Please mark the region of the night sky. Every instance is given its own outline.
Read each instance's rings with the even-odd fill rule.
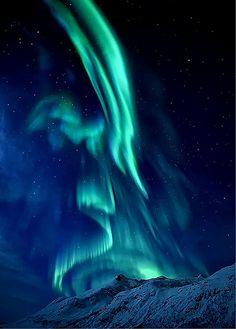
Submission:
[[[115,31],[126,53],[126,60],[130,69],[128,76],[133,85],[137,127],[134,142],[140,176],[149,193],[148,202],[133,172],[123,174],[112,156],[114,148],[112,136],[114,126],[107,132],[102,132],[102,151],[89,153],[85,139],[81,142],[75,142],[72,135],[63,138],[58,120],[47,121],[45,129],[29,132],[30,118],[43,113],[50,113],[62,104],[55,95],[69,95],[78,106],[81,113],[80,129],[89,122],[89,131],[96,134],[97,141],[104,122],[101,106],[76,49],[68,35],[53,16],[47,5],[40,1],[6,2],[1,10],[0,69],[0,257],[1,321],[9,321],[35,311],[60,294],[72,295],[79,291],[99,285],[119,273],[140,277],[142,272],[131,271],[127,264],[129,259],[121,256],[130,253],[130,259],[151,269],[157,263],[162,274],[177,276],[211,273],[234,262],[234,80],[234,1],[228,1],[120,0],[115,2],[96,0],[97,4]],[[98,223],[105,220],[92,210],[93,206],[110,216],[115,252],[107,258],[93,254],[90,261],[75,261],[65,276],[61,291],[58,283],[52,285],[55,270],[74,248],[95,250],[102,233]],[[89,189],[91,206],[86,208],[76,192],[92,174],[94,185]],[[144,242],[142,251],[135,245],[140,233]],[[121,232],[128,239],[123,245],[117,237]],[[95,201],[93,193],[102,194],[101,199]],[[75,284],[76,280],[87,282],[80,286]],[[108,61],[113,61],[112,56],[107,54]],[[146,266],[145,256],[151,263]],[[120,219],[126,216],[127,224]],[[68,114],[74,112],[67,106]],[[124,157],[124,163],[128,166],[128,160]],[[116,214],[112,209],[116,203]],[[125,134],[122,130],[121,141]],[[132,234],[126,233],[132,228]]]

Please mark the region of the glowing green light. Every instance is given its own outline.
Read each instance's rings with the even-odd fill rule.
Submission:
[[[69,9],[60,2],[56,0],[44,0],[52,10],[54,15],[63,26],[71,39],[82,61],[97,94],[110,127],[110,146],[112,155],[117,165],[124,173],[127,169],[137,185],[142,191],[146,195],[145,189],[138,173],[136,159],[134,152],[133,142],[136,126],[136,122],[134,114],[132,89],[129,80],[129,75],[122,48],[113,30],[105,18],[93,2],[89,0],[71,1],[78,16],[78,20],[73,16]],[[87,29],[87,34],[83,31]]]
[[[84,155],[85,165],[78,168],[81,172],[74,189],[78,209],[96,223],[98,230],[96,236],[92,235],[85,239],[81,231],[77,232],[68,245],[62,247],[56,258],[53,282],[54,288],[69,294],[70,289],[77,293],[86,288],[85,282],[90,281],[93,288],[111,276],[121,272],[126,275],[146,279],[162,275],[171,277],[188,272],[187,266],[183,265],[186,258],[190,265],[200,268],[201,264],[190,251],[183,252],[171,230],[176,225],[180,231],[186,228],[189,216],[189,209],[183,186],[187,182],[179,170],[168,163],[164,155],[157,148],[145,156],[160,181],[160,185],[167,200],[162,203],[155,194],[150,201],[138,168],[137,153],[134,146],[138,135],[138,128],[133,98],[133,92],[124,53],[117,37],[110,25],[92,0],[70,0],[70,9],[58,0],[45,0],[56,18],[64,28],[74,45],[100,102],[104,115],[94,120],[82,118],[77,97],[56,94],[43,98],[31,113],[28,123],[28,131],[47,130],[49,142],[54,152],[63,147],[66,141],[78,146],[84,143],[89,154]],[[70,277],[71,287],[67,286],[67,277]],[[88,173],[83,173],[84,167],[89,167]],[[95,163],[90,163],[92,157]],[[168,249],[168,256],[164,253]]]

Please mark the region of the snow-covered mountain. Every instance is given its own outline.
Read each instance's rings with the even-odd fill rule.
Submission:
[[[17,327],[32,328],[39,327],[52,328],[56,327],[99,328],[111,327],[116,328],[179,328],[195,328],[199,327],[212,328],[225,328],[234,327],[235,323],[235,264],[234,265],[224,268],[207,278],[197,277],[189,279],[174,280],[163,277],[156,278],[148,280],[141,280],[129,279],[121,275],[117,276],[114,280],[104,287],[100,289],[88,291],[77,297],[62,297],[57,299],[40,311],[22,320],[7,327]]]

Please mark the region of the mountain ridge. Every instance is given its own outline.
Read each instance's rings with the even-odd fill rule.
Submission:
[[[206,278],[200,276],[187,279],[169,279],[164,277],[160,277],[147,280],[130,279],[122,275],[116,276],[113,280],[103,287],[85,292],[76,297],[59,297],[40,311],[22,320],[5,326],[9,328],[61,328],[132,328],[136,327],[143,328],[234,328],[235,322],[235,264],[218,271]]]

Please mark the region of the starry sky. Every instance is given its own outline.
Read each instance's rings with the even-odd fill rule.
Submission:
[[[140,167],[142,177],[152,197],[146,205],[152,213],[158,208],[157,215],[158,229],[163,263],[173,257],[172,268],[178,268],[180,276],[189,272],[196,274],[203,269],[209,274],[234,262],[234,81],[234,2],[160,0],[156,1],[124,0],[113,2],[97,0],[97,4],[116,32],[126,52],[133,85],[139,131],[135,145],[137,153],[144,154]],[[83,167],[91,172],[93,157],[87,154],[84,145],[67,142],[66,147],[60,149],[61,137],[51,122],[45,129],[31,135],[27,129],[29,117],[37,103],[49,95],[70,93],[79,98],[82,118],[96,123],[92,130],[98,128],[100,115],[99,103],[76,50],[67,34],[54,18],[48,7],[42,1],[9,3],[1,10],[0,71],[0,255],[1,322],[10,321],[36,310],[63,293],[70,294],[74,284],[72,278],[77,278],[84,269],[72,268],[65,279],[65,291],[59,291],[52,282],[56,256],[78,236],[85,241],[90,241],[88,236],[92,235],[95,242],[97,235],[97,226],[86,218],[92,214],[79,211],[75,199],[76,182],[83,178]],[[131,181],[126,181],[110,160],[101,160],[108,165],[116,201],[121,209],[126,207],[125,203],[136,204],[137,200],[147,202]],[[172,244],[178,245],[185,258],[183,267],[178,267],[178,259],[172,251]],[[90,288],[93,276],[98,274],[98,265],[90,263],[92,273],[86,274],[86,288]],[[125,269],[123,264],[119,266],[119,252],[115,253],[117,264],[111,271],[111,277]],[[177,212],[169,228],[165,229],[163,222],[166,215],[172,216],[170,211]],[[140,233],[137,222],[141,221],[136,213],[137,219],[130,218],[135,236]],[[188,224],[183,233],[175,224],[182,221],[188,216]],[[133,249],[132,254],[133,259],[142,259]],[[152,242],[152,255],[159,248]],[[194,267],[190,260],[194,258],[200,265]],[[145,237],[146,241],[150,233],[145,226]],[[56,105],[54,98],[48,107]],[[156,167],[150,164],[155,157]],[[113,232],[120,230],[113,225]],[[105,195],[105,205],[109,197]],[[60,259],[66,259],[65,253]]]

